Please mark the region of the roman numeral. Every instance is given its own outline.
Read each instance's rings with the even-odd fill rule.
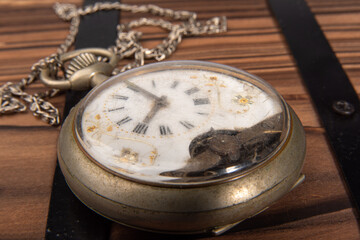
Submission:
[[[196,98],[198,99],[193,99],[194,103],[194,105],[200,105],[209,104],[210,102],[208,98]]]
[[[120,126],[132,120],[129,116],[126,117],[117,122],[116,124]]]
[[[152,80],[152,84],[153,88],[156,88],[156,84],[154,80]]]
[[[178,81],[174,81],[171,86],[171,88],[175,89],[177,87],[179,82]]]
[[[126,101],[129,97],[121,95],[114,95],[114,97],[115,99],[124,100]]]
[[[197,112],[197,114],[202,115],[209,115],[209,113]]]
[[[190,95],[199,91],[200,90],[196,87],[194,87],[192,88],[187,90],[184,92],[188,95]]]
[[[181,123],[185,128],[189,129],[194,128],[194,127],[195,126],[190,123],[186,121],[180,121],[180,125]]]
[[[117,107],[119,108],[108,109],[108,112],[111,112],[119,110],[124,109],[124,107]]]
[[[148,125],[144,123],[138,123],[135,128],[134,128],[132,132],[140,134],[146,134],[147,128],[148,130]]]
[[[160,125],[159,128],[161,136],[162,135],[169,135],[173,134],[169,127],[169,126]]]

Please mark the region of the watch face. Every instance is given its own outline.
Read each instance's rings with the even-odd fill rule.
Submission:
[[[268,84],[256,77],[242,71],[222,65],[195,61],[175,61],[152,64],[114,76],[93,90],[82,102],[74,124],[77,141],[83,151],[100,166],[115,174],[128,179],[158,185],[195,185],[220,181],[239,176],[265,162],[277,153],[285,141],[289,131],[289,113],[284,101]]]

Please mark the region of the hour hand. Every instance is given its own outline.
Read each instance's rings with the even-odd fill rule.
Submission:
[[[155,101],[153,106],[150,111],[144,119],[143,122],[145,123],[149,123],[150,121],[159,110],[163,107],[164,107],[168,105],[166,98],[166,96],[162,96],[162,97]]]

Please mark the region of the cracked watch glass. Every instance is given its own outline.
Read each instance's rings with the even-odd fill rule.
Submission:
[[[77,141],[83,151],[98,165],[114,174],[134,181],[157,185],[194,185],[211,183],[226,180],[240,175],[262,164],[275,155],[284,143],[289,133],[289,112],[282,98],[264,81],[245,72],[224,65],[194,61],[163,62],[152,64],[129,71],[111,78],[92,91],[82,102],[75,119],[75,130]]]

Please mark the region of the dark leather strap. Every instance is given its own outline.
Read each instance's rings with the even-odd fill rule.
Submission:
[[[55,239],[82,240],[104,240],[109,238],[110,232],[111,222],[90,210],[76,198],[67,185],[58,165],[56,167],[51,197],[45,238],[49,240]],[[106,12],[101,12],[86,16],[81,19],[79,30],[75,43],[75,49],[93,47],[107,48],[115,43],[116,35],[116,29],[119,19],[119,11],[108,11]],[[64,118],[67,116],[71,108],[81,99],[85,96],[87,92],[69,91],[66,95],[66,102],[64,112]],[[84,0],[84,6],[95,3],[97,0]],[[108,2],[117,0],[106,0]]]
[[[360,106],[358,97],[346,74],[331,48],[329,44],[310,10],[304,0],[268,0],[270,6],[281,27],[287,41],[295,59],[302,77],[324,126],[330,143],[354,201],[352,201],[359,212],[360,200]]]

